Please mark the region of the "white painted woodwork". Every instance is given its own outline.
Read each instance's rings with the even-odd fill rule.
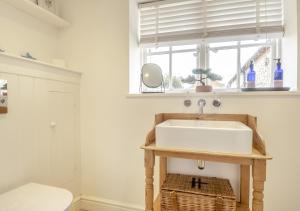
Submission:
[[[0,55],[0,78],[8,79],[8,114],[0,115],[0,129],[1,133],[0,144],[0,164],[1,168],[0,187],[0,193],[24,184],[31,182],[39,183],[61,187],[72,191],[75,196],[79,195],[80,175],[79,109],[79,86],[80,74],[66,71],[58,68],[46,66],[15,58],[8,58]],[[50,123],[54,123],[53,128]]]
[[[1,0],[8,3],[14,7],[28,14],[41,20],[58,28],[64,28],[70,26],[70,23],[65,20],[57,15],[33,3],[29,0]]]

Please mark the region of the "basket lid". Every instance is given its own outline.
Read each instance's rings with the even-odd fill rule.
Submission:
[[[229,180],[212,177],[207,177],[195,176],[176,174],[168,174],[165,182],[162,186],[162,190],[173,191],[179,192],[196,194],[209,196],[220,197],[231,199],[236,199],[235,195],[231,186]]]

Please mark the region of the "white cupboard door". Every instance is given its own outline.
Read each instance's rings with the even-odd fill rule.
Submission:
[[[54,183],[58,185],[64,185],[74,179],[75,172],[76,153],[76,110],[75,97],[74,93],[63,92],[53,91],[48,91],[49,109],[49,128],[51,135],[50,141],[51,151],[51,172],[52,178]]]

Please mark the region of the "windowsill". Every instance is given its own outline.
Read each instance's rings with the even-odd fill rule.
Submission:
[[[300,91],[265,91],[247,92],[237,91],[218,91],[206,93],[186,92],[176,92],[156,93],[129,93],[126,98],[162,98],[169,97],[173,98],[180,97],[201,97],[205,96],[209,97],[214,96],[238,96],[242,97],[255,96],[300,96]]]

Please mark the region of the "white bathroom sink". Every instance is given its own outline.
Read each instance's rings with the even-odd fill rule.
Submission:
[[[192,120],[168,120],[156,126],[156,147],[170,148],[194,150],[203,151],[218,152],[242,154],[252,154],[252,129],[240,122],[232,121],[214,121]]]

